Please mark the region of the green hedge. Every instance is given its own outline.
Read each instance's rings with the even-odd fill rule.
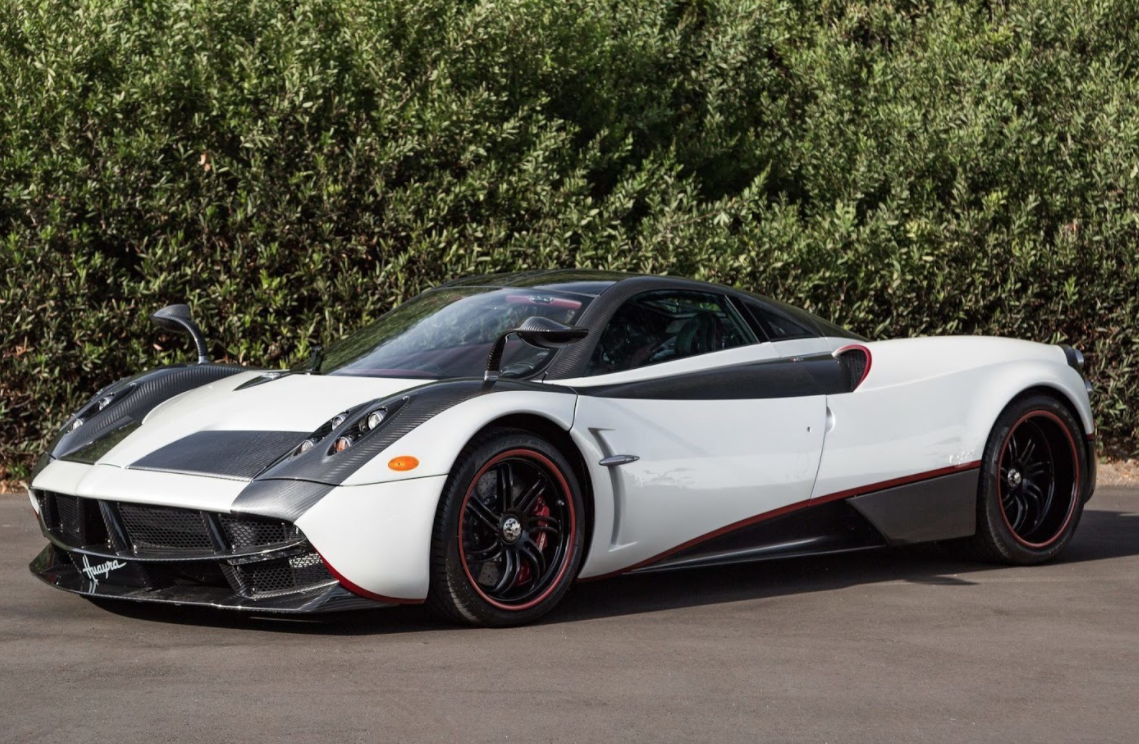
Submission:
[[[136,369],[190,357],[186,340],[159,337],[144,318],[166,301],[189,300],[221,356],[254,364],[283,365],[440,280],[471,272],[584,266],[689,275],[764,291],[875,337],[941,333],[998,334],[1076,344],[1089,357],[1103,441],[1134,451],[1139,417],[1139,224],[1139,5],[1132,0],[881,1],[550,0],[0,0],[0,461],[20,478],[53,429],[97,387]]]

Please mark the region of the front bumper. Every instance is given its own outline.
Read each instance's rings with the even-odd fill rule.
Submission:
[[[30,564],[31,572],[46,583],[67,591],[88,596],[269,612],[316,612],[386,606],[384,602],[349,592],[338,580],[298,527],[288,522],[191,509],[116,502],[38,490],[32,494],[42,531],[51,544]]]

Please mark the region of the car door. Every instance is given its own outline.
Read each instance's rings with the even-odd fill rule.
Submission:
[[[826,419],[826,400],[800,365],[782,356],[772,342],[759,342],[735,306],[725,296],[705,292],[658,290],[629,298],[603,331],[585,377],[560,382],[580,392],[572,435],[586,452],[595,492],[595,530],[590,556],[580,575],[590,577],[647,564],[708,538],[754,522],[778,510],[808,500],[820,460]]]

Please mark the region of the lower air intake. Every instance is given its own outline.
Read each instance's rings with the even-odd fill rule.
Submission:
[[[231,566],[242,594],[251,598],[255,598],[302,591],[327,585],[336,582],[317,553],[311,552],[290,557]]]

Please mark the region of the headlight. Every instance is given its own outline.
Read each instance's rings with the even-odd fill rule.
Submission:
[[[395,400],[387,399],[383,405],[377,405],[380,401],[374,401],[337,414],[295,447],[289,456],[295,457],[305,454],[334,434],[336,435],[326,451],[328,457],[347,450],[362,438],[381,426],[408,398]]]
[[[130,394],[135,388],[134,383],[123,386],[121,380],[103,388],[78,411],[62,428],[65,433],[76,431],[95,416]]]
[[[381,408],[372,412],[366,417],[365,422],[368,431],[375,429],[382,423],[386,416],[386,409]]]

